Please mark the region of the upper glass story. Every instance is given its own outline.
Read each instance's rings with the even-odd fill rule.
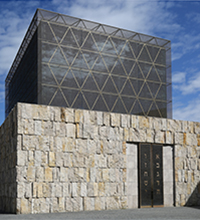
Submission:
[[[24,51],[32,38],[31,38],[36,29],[38,33],[38,94],[37,103],[42,104],[53,105],[96,110],[114,112],[171,118],[171,61],[170,56],[171,54],[170,41],[125,30],[56,13],[38,9],[31,24],[16,58],[6,80],[6,89],[13,77]],[[9,90],[5,93],[9,96]]]

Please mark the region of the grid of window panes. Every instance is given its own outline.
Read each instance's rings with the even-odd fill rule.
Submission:
[[[166,40],[96,23],[39,9],[36,13],[38,28],[38,86],[37,84],[38,92],[37,103],[42,104],[94,110],[133,114],[161,117],[171,117],[171,75],[170,42]]]

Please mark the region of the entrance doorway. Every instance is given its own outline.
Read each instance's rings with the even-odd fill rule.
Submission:
[[[163,207],[163,147],[162,145],[152,144],[139,144],[139,205],[141,208],[148,207]]]

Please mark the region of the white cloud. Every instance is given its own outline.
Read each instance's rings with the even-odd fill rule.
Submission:
[[[186,106],[185,107],[181,106],[178,107],[173,110],[173,117],[174,119],[183,120],[196,121],[200,121],[200,116],[199,112],[200,106],[200,99],[199,99],[200,97],[198,97],[198,98],[192,101]]]
[[[170,4],[164,2],[154,1],[141,1],[119,0],[94,0],[84,0],[86,1],[79,0],[75,0],[70,4],[67,2],[54,0],[53,2],[57,7],[57,11],[64,13],[70,14],[70,15],[90,20],[96,21],[101,23],[119,27],[132,30],[138,32],[149,34],[162,33],[167,33],[168,31],[172,31],[176,34],[181,28],[179,24],[173,22],[174,15],[167,10],[166,11],[166,7],[170,8]]]
[[[186,73],[178,73],[173,76],[173,82],[176,83],[181,83],[181,85],[174,85],[174,88],[180,90],[184,96],[185,95],[194,94],[199,92],[200,90],[200,72],[197,72],[195,75],[191,76],[190,77],[188,80],[184,80],[186,79]],[[182,82],[177,81],[179,80],[179,76],[181,81]],[[187,75],[189,75],[188,73]]]
[[[172,77],[172,82],[175,83],[185,83],[186,77],[186,73],[184,72],[176,72],[178,73],[174,73]]]

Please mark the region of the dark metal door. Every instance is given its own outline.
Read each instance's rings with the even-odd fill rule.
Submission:
[[[140,196],[140,207],[150,207],[163,206],[163,176],[162,169],[163,166],[162,161],[162,145],[140,144],[139,147],[139,174],[140,190],[139,188]]]

